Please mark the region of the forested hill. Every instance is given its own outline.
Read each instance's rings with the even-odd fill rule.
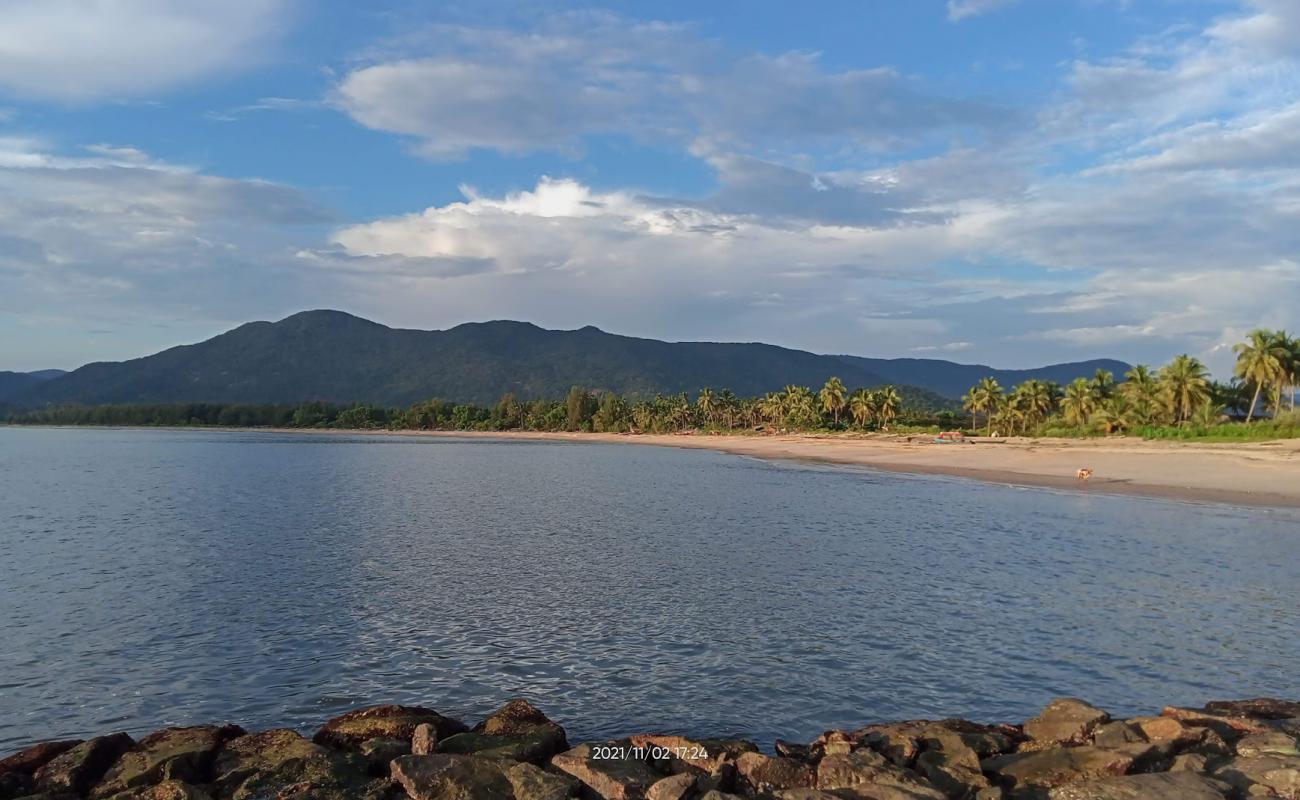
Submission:
[[[13,396],[22,393],[43,382],[67,374],[60,370],[43,370],[35,372],[22,372],[0,371],[0,403]]]
[[[845,362],[878,375],[890,384],[922,386],[945,397],[959,398],[981,379],[991,376],[1008,389],[1031,379],[1053,381],[1064,386],[1079,377],[1092,377],[1098,369],[1108,371],[1119,380],[1132,365],[1112,359],[1099,359],[1050,365],[1033,369],[999,369],[982,365],[966,365],[943,360],[903,358],[897,359],[882,359],[851,356],[841,356]]]
[[[906,399],[919,405],[950,405],[955,395],[946,362],[934,362],[934,374],[916,371],[912,380],[902,381],[879,374],[857,359],[821,355],[763,344],[673,343],[615,335],[590,327],[569,331],[546,330],[527,323],[504,321],[464,324],[442,332],[394,329],[338,311],[308,311],[274,322],[252,322],[198,344],[177,347],[132,361],[92,364],[10,395],[8,403],[19,408],[61,404],[221,402],[232,403],[294,403],[307,400],[401,406],[433,397],[487,405],[508,391],[522,398],[561,398],[573,384],[631,395],[696,392],[702,387],[726,388],[742,396],[758,395],[791,384],[817,387],[834,374],[850,387],[872,387],[890,383],[899,385]],[[931,386],[945,386],[948,402],[932,393]]]

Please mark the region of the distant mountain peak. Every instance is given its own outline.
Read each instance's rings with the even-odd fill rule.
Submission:
[[[931,406],[949,406],[980,378],[991,373],[1006,385],[1019,375],[1065,381],[1091,375],[1098,365],[1118,373],[1128,367],[1121,362],[1081,362],[1019,372],[921,359],[894,360],[824,355],[759,343],[670,342],[612,334],[590,325],[573,330],[547,330],[529,322],[506,320],[465,323],[443,331],[396,329],[338,310],[318,309],[295,313],[276,322],[249,323],[198,344],[183,346],[126,362],[93,364],[47,381],[24,376],[10,381],[6,403],[27,407],[61,403],[177,403],[184,402],[291,403],[318,400],[400,406],[436,397],[459,402],[490,404],[507,391],[527,399],[562,397],[573,384],[638,396],[729,389],[741,396],[759,395],[792,384],[818,387],[833,374],[851,388],[894,384],[906,388],[905,395]]]

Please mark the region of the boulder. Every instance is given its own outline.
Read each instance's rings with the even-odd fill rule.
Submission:
[[[1133,755],[1119,750],[1087,745],[1083,746],[1038,750],[1032,750],[994,757],[981,762],[982,771],[994,777],[1007,788],[1040,787],[1047,789],[1062,785],[1127,774],[1133,766],[1135,759]]]
[[[233,726],[201,726],[168,728],[150,734],[121,756],[90,793],[91,798],[106,798],[138,787],[149,786],[168,779],[193,784],[209,783],[212,778],[212,769],[218,749],[228,740],[244,734],[244,729]]]
[[[358,755],[334,751],[313,743],[292,730],[278,729],[238,737],[228,741],[219,753],[214,765],[214,793],[218,800],[248,800],[306,798],[313,800],[355,800],[379,795],[388,785],[388,781],[372,781],[367,774],[365,760]]]
[[[935,787],[950,797],[960,797],[971,796],[990,785],[982,773],[979,755],[957,734],[944,729],[935,729],[920,738],[922,750],[913,763],[913,769]]]
[[[312,740],[318,744],[338,749],[357,750],[363,741],[376,738],[392,738],[410,741],[417,726],[421,724],[430,724],[436,730],[438,740],[468,730],[461,722],[443,716],[432,709],[397,705],[383,705],[353,711],[331,719],[315,734]]]
[[[530,734],[540,729],[546,729],[558,731],[562,740],[564,736],[563,728],[548,718],[542,712],[524,699],[513,699],[487,717],[473,729],[478,733],[499,736],[524,735]]]
[[[815,788],[829,792],[852,792],[857,797],[886,798],[933,798],[939,800],[946,797],[944,793],[929,784],[914,772],[896,765],[879,753],[863,748],[848,754],[835,754],[824,756],[817,766]]]
[[[816,774],[811,767],[802,762],[779,756],[769,756],[755,752],[744,752],[735,759],[735,778],[736,788],[743,794],[751,795],[783,789],[812,788],[816,782]]]
[[[1109,715],[1104,711],[1076,698],[1060,698],[1053,700],[1038,716],[1027,721],[1023,727],[1024,732],[1035,745],[1077,744],[1089,741],[1095,728],[1102,724],[1110,721]]]
[[[851,747],[866,746],[884,755],[894,764],[905,767],[910,766],[923,749],[923,740],[928,737],[939,737],[951,734],[959,737],[962,743],[982,758],[1007,752],[1023,737],[1019,732],[1004,726],[988,726],[957,719],[936,721],[910,721],[868,726],[849,734],[847,740]],[[814,750],[823,742],[834,744],[827,734],[814,745]],[[822,745],[823,752],[830,753],[831,749]],[[835,747],[844,753],[849,750]]]
[[[515,800],[562,800],[578,796],[580,785],[578,781],[566,775],[561,775],[546,771],[530,763],[517,763],[506,768],[506,776],[512,786]]]
[[[422,723],[414,729],[411,741],[411,753],[417,755],[427,755],[437,751],[438,737],[437,729],[429,723]]]
[[[435,753],[428,755],[409,755],[396,758],[391,765],[392,780],[399,783],[411,800],[509,800],[514,797],[514,786],[508,777],[501,761],[461,755]]]
[[[83,795],[111,768],[118,758],[136,743],[127,733],[117,733],[112,735],[93,738],[71,748],[41,766],[33,775],[33,784],[39,790],[49,794],[68,793]]]
[[[452,735],[433,742],[435,732],[418,726],[415,732],[412,748],[415,753],[441,753],[470,754],[543,764],[553,756],[568,749],[565,730],[525,700],[515,699],[491,714],[471,731]]]
[[[696,776],[690,773],[682,772],[662,779],[651,786],[646,793],[646,800],[687,800],[695,794],[696,784]]]
[[[1119,777],[1079,784],[1072,784],[1051,789],[1048,794],[1049,800],[1225,800],[1228,787],[1221,782],[1190,772],[1172,772]]]
[[[359,746],[358,751],[361,757],[365,760],[369,774],[376,777],[389,775],[389,766],[392,760],[401,756],[412,754],[412,740],[380,737],[363,741]]]
[[[1229,701],[1211,701],[1204,706],[1207,711],[1227,716],[1242,717],[1264,720],[1281,720],[1291,718],[1300,718],[1300,702],[1287,701],[1270,698],[1258,698],[1249,700]]]
[[[1270,755],[1295,757],[1300,756],[1300,749],[1296,740],[1290,736],[1277,731],[1269,731],[1260,733],[1248,735],[1237,741],[1235,748],[1237,755],[1244,757],[1253,757]]]
[[[644,761],[634,758],[595,758],[593,745],[584,744],[554,756],[551,760],[552,766],[572,776],[583,783],[590,791],[603,800],[641,800],[650,787],[665,776]],[[631,746],[627,739],[608,744],[613,750],[629,750]]]
[[[1176,707],[1165,707],[1160,715],[1181,721],[1191,726],[1209,728],[1230,741],[1249,733],[1255,733],[1270,729],[1268,725],[1262,720],[1204,709],[1195,709]]]
[[[1285,800],[1300,800],[1300,758],[1284,756],[1235,757],[1213,770],[1212,776],[1228,783],[1239,793],[1247,797],[1267,796],[1281,798]]]
[[[212,796],[205,788],[174,780],[165,780],[155,785],[140,787],[112,795],[108,800],[212,800]]]
[[[30,776],[37,770],[56,757],[81,744],[84,740],[70,740],[41,742],[0,760],[0,774],[15,773]]]

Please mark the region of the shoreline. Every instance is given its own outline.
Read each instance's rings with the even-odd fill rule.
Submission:
[[[1234,443],[1207,443],[1140,440],[1121,437],[1102,439],[1059,439],[1014,437],[990,440],[976,438],[965,444],[933,444],[933,436],[922,434],[709,434],[705,433],[635,434],[530,431],[477,431],[285,428],[244,428],[208,426],[161,428],[124,426],[117,430],[222,431],[309,435],[404,437],[623,444],[710,450],[760,459],[856,467],[904,474],[945,476],[1003,485],[1052,489],[1106,496],[1115,495],[1275,509],[1300,509],[1300,439]],[[115,429],[108,426],[15,426],[51,429]],[[1093,470],[1091,478],[1083,482],[1075,476],[1081,467]]]
[[[573,745],[564,729],[525,699],[513,699],[473,726],[424,706],[385,705],[357,708],[327,721],[310,739],[287,727],[257,733],[229,723],[162,728],[138,740],[121,731],[83,740],[44,741],[0,759],[0,797],[106,800],[245,800],[252,797],[285,800],[564,800],[581,797],[590,800],[815,800],[839,798],[911,798],[915,800],[1112,800],[1146,796],[1211,800],[1245,796],[1295,797],[1300,785],[1300,702],[1267,698],[1211,702],[1200,708],[1166,707],[1152,715],[1116,718],[1082,700],[1058,697],[1033,718],[1018,724],[985,724],[959,719],[880,722],[849,730],[828,730],[807,744],[777,740],[770,754],[744,738],[704,738],[663,730]]]

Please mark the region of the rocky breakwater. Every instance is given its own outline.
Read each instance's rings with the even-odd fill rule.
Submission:
[[[345,800],[563,800],[570,797],[609,800],[729,800],[734,797],[797,800],[1216,800],[1227,798],[1300,798],[1300,703],[1266,699],[1209,703],[1205,708],[1166,708],[1158,715],[1118,719],[1078,699],[1059,699],[1023,725],[986,725],[955,719],[874,724],[851,731],[829,731],[808,744],[777,741],[771,754],[746,741],[651,734],[570,747],[564,730],[525,700],[512,701],[472,728],[427,708],[390,705],[358,710],[328,721],[310,740],[288,728],[252,733],[233,725],[166,728],[136,741],[123,732],[91,739],[40,743],[0,761],[0,800]]]

